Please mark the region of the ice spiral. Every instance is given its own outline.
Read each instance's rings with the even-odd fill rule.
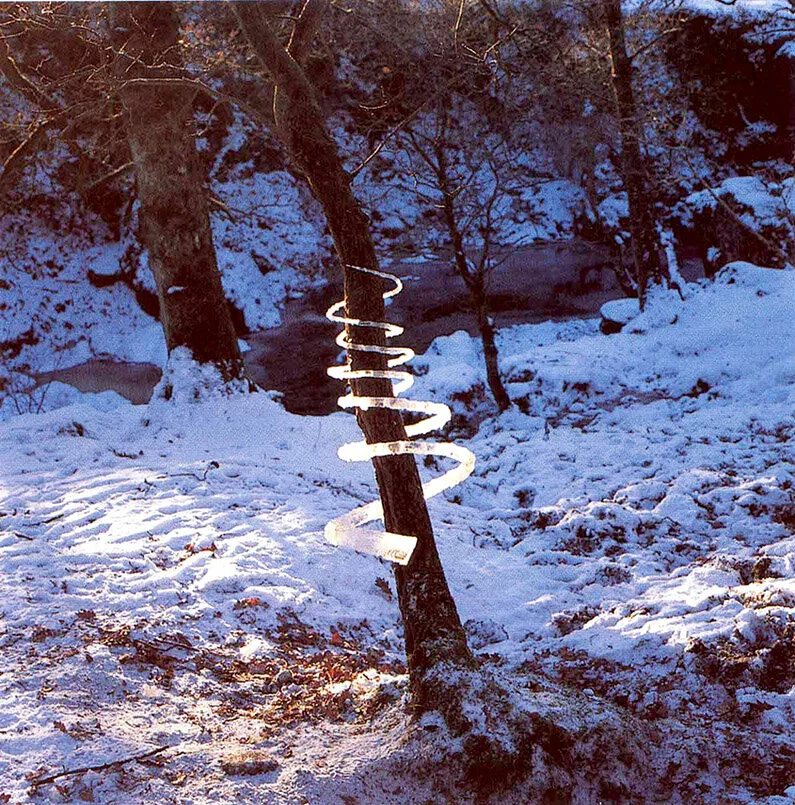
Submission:
[[[352,392],[340,397],[337,402],[342,409],[364,409],[383,408],[425,415],[422,419],[405,427],[407,440],[368,444],[364,441],[345,444],[337,451],[343,461],[368,461],[376,457],[405,454],[443,457],[456,460],[459,464],[443,474],[423,484],[423,493],[426,500],[456,485],[468,477],[474,469],[475,455],[467,448],[450,443],[418,441],[414,438],[446,425],[452,415],[449,407],[443,403],[402,399],[397,396],[413,386],[414,378],[408,371],[394,368],[404,365],[414,357],[414,351],[406,347],[369,345],[350,341],[344,328],[336,338],[336,343],[350,354],[355,351],[381,354],[387,357],[387,368],[382,370],[363,369],[354,371],[349,363],[328,367],[329,376],[345,381],[364,379],[389,379],[393,385],[393,394],[387,397],[359,396]],[[332,544],[375,555],[402,565],[408,564],[417,541],[415,536],[362,527],[384,517],[381,501],[373,501],[331,521],[325,526],[325,536]],[[403,333],[404,328],[393,323],[362,320],[344,315],[345,301],[340,301],[330,307],[325,315],[332,322],[382,330],[388,340]],[[346,267],[393,282],[394,287],[383,293],[384,300],[397,295],[404,286],[399,278],[389,273],[359,266]]]

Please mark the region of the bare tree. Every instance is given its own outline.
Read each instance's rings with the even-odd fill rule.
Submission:
[[[479,4],[505,30],[513,31],[517,42],[517,61],[542,88],[530,103],[538,103],[543,110],[546,130],[556,133],[555,126],[548,126],[547,117],[563,116],[562,144],[578,153],[576,162],[583,175],[570,177],[582,183],[596,211],[593,156],[595,143],[586,138],[595,136],[610,141],[604,118],[609,116],[618,133],[616,147],[610,149],[627,196],[632,270],[629,274],[624,269],[622,252],[617,253],[615,273],[623,289],[638,296],[641,308],[645,307],[649,286],[669,284],[667,264],[663,258],[654,206],[659,196],[655,180],[655,167],[647,150],[646,113],[635,97],[636,67],[633,60],[660,42],[671,30],[665,30],[651,36],[633,53],[629,53],[621,0],[600,0],[596,3],[542,4],[531,12],[521,8],[503,9],[489,0],[479,0]],[[527,13],[541,14],[534,24],[528,24]],[[582,114],[585,106],[589,109],[586,124]],[[609,84],[609,94],[604,93],[600,85]],[[559,143],[548,143],[554,153]],[[583,161],[583,135],[586,157]],[[609,64],[609,77],[604,69]]]
[[[108,4],[109,36],[115,51],[113,69],[124,108],[126,130],[135,167],[140,213],[140,233],[156,283],[161,317],[169,353],[181,346],[189,349],[195,361],[215,365],[226,382],[245,378],[244,367],[216,262],[203,175],[192,131],[192,105],[197,89],[178,82],[182,73],[179,50],[179,21],[172,3],[132,3]]]
[[[662,285],[666,280],[666,266],[661,257],[653,206],[654,194],[649,171],[642,149],[644,139],[642,118],[637,107],[633,85],[633,68],[627,49],[623,14],[620,0],[601,0],[605,26],[608,34],[612,85],[615,96],[621,147],[621,173],[628,200],[631,244],[640,309],[645,307],[649,285]]]
[[[454,264],[470,295],[483,348],[488,387],[500,411],[507,410],[511,403],[500,375],[494,324],[490,311],[487,293],[489,276],[497,261],[493,252],[498,203],[505,192],[499,155],[489,150],[488,144],[481,142],[461,165],[454,164],[453,149],[473,151],[466,143],[459,142],[452,130],[450,94],[443,89],[438,92],[434,111],[429,122],[423,120],[417,125],[408,126],[401,138],[430,172],[430,182],[415,174],[416,186],[421,197],[428,198],[428,184],[440,207],[452,250]]]
[[[0,194],[4,195],[16,189],[23,169],[47,152],[57,136],[60,142],[69,141],[85,126],[97,126],[103,110],[103,103],[90,89],[86,90],[88,72],[96,68],[91,57],[99,50],[98,43],[85,36],[74,34],[73,27],[78,20],[82,21],[82,13],[74,8],[53,10],[44,17],[35,9],[19,4],[5,4],[0,10],[0,73],[6,86],[24,99],[25,103],[16,118],[2,121],[2,169],[0,176]],[[25,56],[35,64],[42,56],[41,50],[45,37],[51,39],[47,70],[33,69],[26,62]],[[78,67],[65,63],[64,52],[69,50],[85,63]]]
[[[349,176],[344,170],[336,146],[328,131],[312,85],[301,65],[329,0],[307,0],[286,49],[271,29],[263,3],[236,3],[234,9],[248,41],[275,84],[273,111],[276,131],[298,169],[302,171],[324,210],[344,273],[346,316],[365,321],[384,320],[383,280],[352,269],[354,265],[377,270],[378,263],[367,219],[351,189]],[[417,536],[417,546],[407,567],[394,566],[415,708],[420,711],[440,708],[438,668],[473,670],[475,666],[438,554],[415,460],[407,454],[372,459],[388,532]],[[358,410],[356,419],[368,443],[406,440],[406,434],[400,413],[386,409]],[[392,396],[390,381],[377,379],[352,380],[354,394],[377,397]],[[357,351],[350,352],[351,369],[386,369],[385,357],[378,353]],[[385,345],[382,330],[347,325],[350,339],[363,344]]]
[[[500,375],[494,323],[489,309],[488,286],[493,269],[498,265],[497,240],[507,210],[512,207],[506,180],[513,174],[508,136],[518,114],[507,110],[496,68],[501,41],[477,7],[437,0],[418,6],[410,2],[387,0],[358,8],[360,16],[367,18],[367,25],[338,31],[338,36],[358,38],[361,27],[364,39],[347,44],[357,59],[380,65],[380,73],[367,95],[351,111],[367,132],[372,150],[356,171],[357,178],[378,155],[393,152],[396,162],[408,165],[402,178],[423,207],[423,217],[441,225],[454,266],[468,292],[483,347],[488,388],[501,412],[511,405]],[[511,189],[519,190],[515,180]]]

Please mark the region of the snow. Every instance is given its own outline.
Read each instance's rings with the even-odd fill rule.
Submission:
[[[165,344],[161,327],[140,309],[131,290],[119,282],[97,290],[88,279],[89,272],[104,277],[118,272],[126,244],[108,242],[108,233],[96,221],[80,222],[82,232],[69,231],[69,219],[47,224],[45,216],[33,220],[22,210],[4,215],[0,228],[0,241],[4,246],[0,264],[0,288],[3,298],[3,322],[0,328],[0,341],[12,342],[22,336],[23,346],[18,362],[30,372],[43,372],[75,364],[94,356],[112,354],[121,359],[143,361],[165,356]],[[61,208],[54,215],[65,215]]]
[[[754,233],[762,241],[783,245],[777,248],[783,264],[791,267],[791,255],[788,248],[795,238],[795,178],[790,176],[781,182],[765,181],[756,176],[737,176],[724,180],[719,186],[692,193],[677,204],[675,212],[686,227],[693,227],[694,215],[709,210],[718,210],[724,205],[729,211],[729,218],[736,217],[745,233]],[[707,249],[711,259],[720,259],[720,250],[713,244]],[[703,226],[703,222],[696,221],[697,226]]]
[[[792,477],[789,443],[795,394],[792,355],[779,347],[791,342],[792,324],[785,300],[793,298],[793,274],[734,264],[724,271],[715,287],[703,288],[668,321],[644,313],[631,320],[628,333],[609,337],[590,335],[571,341],[547,340],[537,325],[515,328],[503,336],[503,366],[510,380],[533,366],[533,382],[511,382],[509,389],[529,411],[521,431],[514,413],[511,424],[483,426],[471,445],[482,462],[477,481],[460,491],[461,504],[470,509],[473,536],[545,568],[542,578],[534,578],[535,599],[513,601],[503,594],[501,617],[484,594],[480,602],[514,639],[549,639],[555,632],[553,613],[595,607],[583,629],[562,638],[566,646],[634,666],[698,639],[732,636],[745,593],[736,574],[690,564],[696,559],[710,563],[734,562],[793,543],[786,530],[754,515],[754,507],[790,506]],[[507,541],[491,523],[513,509]],[[541,343],[529,353],[515,353],[518,342]],[[517,501],[530,497],[535,508],[517,512]],[[548,512],[549,524],[540,532],[531,525]],[[479,534],[474,527],[476,511],[485,521]],[[789,581],[775,582],[777,589],[790,589]],[[509,654],[517,650],[514,642],[501,650]],[[782,301],[782,307],[769,304],[772,296]],[[466,577],[463,586],[470,591],[473,578]],[[494,569],[493,578],[502,578],[503,568]],[[794,559],[786,547],[786,567]],[[427,382],[436,376],[432,363]],[[580,556],[573,564],[566,554]]]
[[[532,184],[519,190],[514,224],[506,223],[500,237],[503,243],[523,243],[538,240],[553,240],[571,235],[574,230],[576,219],[583,216],[586,203],[585,191],[569,180],[552,180],[536,184]]]
[[[749,224],[773,222],[785,216],[795,214],[795,194],[793,190],[795,179],[787,179],[780,185],[769,185],[757,176],[748,176],[744,177],[734,177],[724,180],[718,188],[698,192],[690,195],[685,201],[696,209],[711,208],[717,204],[715,196],[722,197],[728,195],[749,209],[749,213],[742,211],[744,215],[751,215],[743,219]]]
[[[716,16],[727,15],[751,15],[755,14],[770,15],[780,13],[787,13],[791,8],[787,0],[736,0],[732,3],[721,2],[721,0],[685,0],[683,7],[695,10],[702,14],[711,14]]]
[[[101,411],[109,411],[126,404],[126,399],[114,391],[108,391],[97,393],[82,393],[72,386],[55,380],[39,393],[42,410],[51,410],[80,403],[88,405]]]
[[[629,214],[629,209],[627,192],[622,192],[607,197],[599,203],[598,208],[599,217],[610,230],[621,231],[621,220],[627,221]]]
[[[329,250],[317,213],[295,178],[285,171],[254,173],[247,164],[238,166],[226,180],[215,185],[221,201],[232,211],[230,216],[217,215],[213,216],[213,237],[227,297],[242,311],[248,328],[259,329],[277,326],[280,322],[280,306],[290,293],[297,294],[309,288],[320,278],[322,263]],[[270,234],[266,239],[261,236],[264,229]]]
[[[600,311],[602,318],[608,321],[614,322],[623,326],[639,313],[639,304],[636,298],[623,298],[622,299],[612,300],[601,306]]]
[[[376,495],[370,468],[338,461],[336,449],[359,436],[352,416],[302,417],[285,413],[273,394],[207,396],[138,408],[113,395],[83,395],[55,386],[48,393],[63,396],[59,409],[0,422],[0,577],[2,670],[0,677],[0,790],[14,802],[32,801],[30,773],[95,765],[165,746],[160,765],[134,764],[65,778],[40,790],[57,801],[143,802],[179,801],[335,802],[336,792],[370,790],[368,801],[403,802],[420,798],[424,782],[404,779],[402,794],[392,795],[378,774],[367,783],[367,763],[402,750],[408,727],[390,706],[404,691],[400,619],[387,563],[329,544],[322,535],[326,522]],[[473,646],[519,678],[527,667],[649,719],[671,718],[729,741],[746,740],[770,750],[791,741],[795,719],[795,679],[770,660],[795,623],[795,537],[792,532],[795,371],[791,348],[795,274],[735,262],[713,283],[688,288],[688,299],[655,299],[616,336],[599,335],[595,320],[523,325],[499,332],[501,363],[515,407],[496,417],[476,391],[485,382],[478,342],[463,333],[439,339],[418,359],[417,397],[448,401],[458,416],[458,437],[479,459],[470,481],[429,502],[443,563]],[[250,778],[230,773],[229,751],[266,749],[275,769]],[[791,801],[792,788],[780,787],[778,801]]]

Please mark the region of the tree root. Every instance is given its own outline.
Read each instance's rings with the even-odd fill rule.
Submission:
[[[719,738],[706,726],[687,725],[675,719],[644,720],[600,699],[535,678],[521,688],[515,682],[481,669],[463,671],[448,667],[430,671],[416,688],[411,705],[425,753],[434,757],[429,773],[438,768],[448,781],[452,776],[471,800],[484,803],[577,803],[618,802],[622,803],[716,801],[737,792],[738,781],[765,790],[772,774],[783,765],[793,769],[795,752],[791,746],[752,747],[734,731],[727,729]],[[749,751],[768,769],[759,769],[757,786],[747,776]]]

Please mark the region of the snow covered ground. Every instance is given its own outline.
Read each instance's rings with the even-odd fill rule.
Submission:
[[[335,448],[358,435],[351,416],[301,417],[285,413],[274,394],[135,407],[118,397],[83,395],[78,404],[0,422],[0,802],[203,803],[345,803],[450,801],[410,770],[411,729],[399,708],[405,685],[399,618],[390,568],[379,560],[332,547],[322,539],[325,522],[375,495],[370,469],[338,461]],[[515,407],[497,418],[487,409],[479,343],[463,333],[439,339],[416,362],[418,381],[409,397],[446,399],[455,407],[454,431],[479,457],[473,478],[430,504],[442,558],[472,644],[485,661],[521,684],[529,676],[568,686],[664,729],[674,723],[747,754],[747,768],[730,765],[685,778],[678,770],[679,743],[667,747],[676,802],[795,802],[795,554],[793,301],[795,274],[733,263],[711,285],[689,286],[687,300],[660,298],[616,336],[600,335],[595,321],[524,325],[500,332],[501,362]]]

